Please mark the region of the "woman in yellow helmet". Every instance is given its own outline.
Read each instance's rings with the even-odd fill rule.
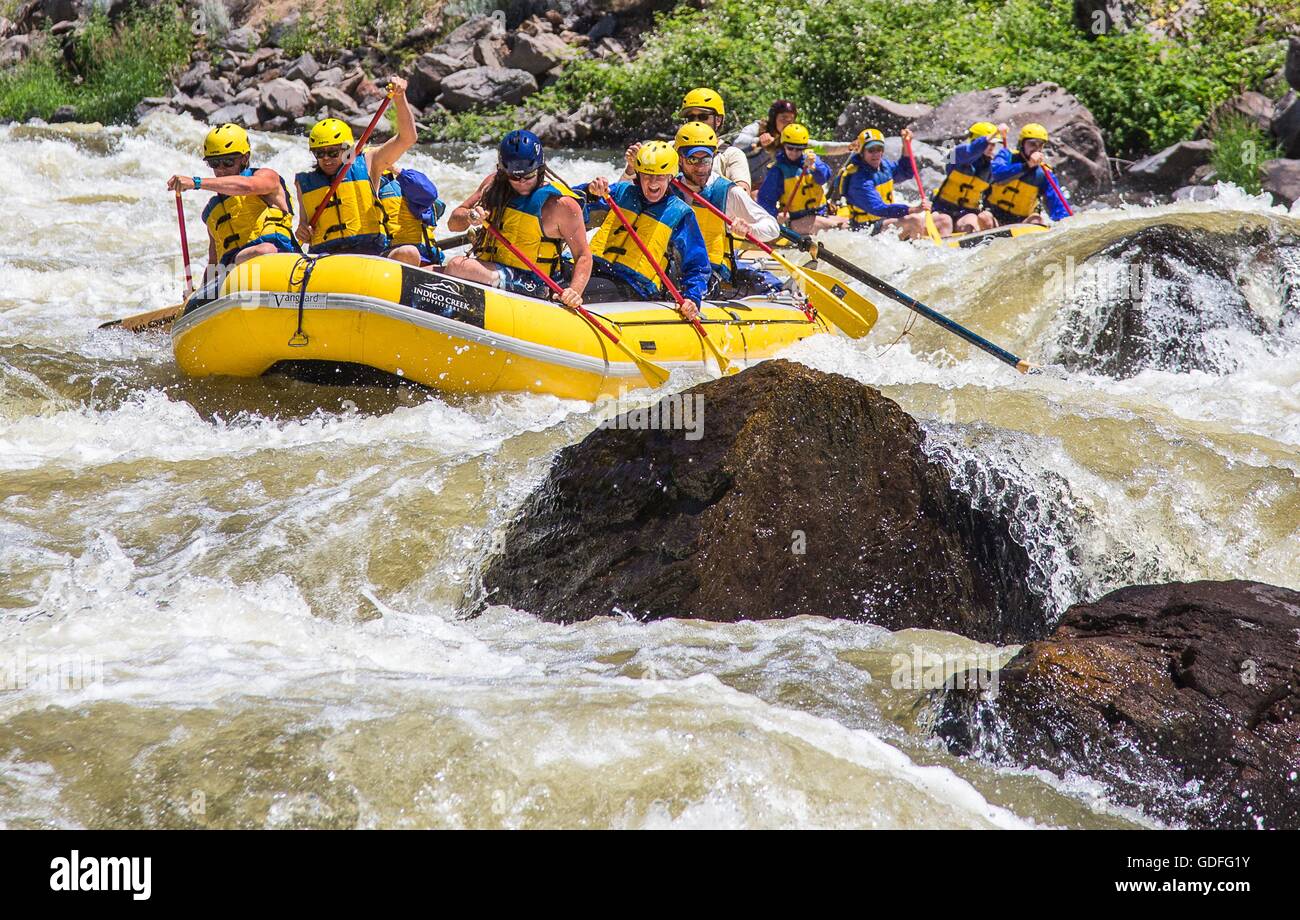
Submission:
[[[246,130],[232,122],[212,128],[205,137],[203,153],[205,162],[213,170],[213,178],[173,175],[167,182],[168,189],[175,191],[200,190],[214,194],[202,212],[209,238],[209,276],[218,266],[236,264],[260,254],[295,251],[292,235],[292,208],[284,181],[274,169],[249,167],[251,150]]]
[[[1022,127],[1019,137],[1019,149],[1003,164],[994,166],[991,177],[992,185],[988,194],[988,206],[999,226],[1018,223],[1047,224],[1040,211],[1040,201],[1046,204],[1048,217],[1054,222],[1070,216],[1066,206],[1058,197],[1045,172],[1044,150],[1050,135],[1042,124],[1030,123]]]
[[[707,291],[712,269],[701,232],[692,208],[670,192],[670,182],[678,174],[679,158],[675,149],[665,142],[652,141],[639,145],[635,163],[636,179],[612,184],[600,177],[574,190],[586,192],[592,211],[609,210],[604,200],[608,195],[619,207],[651,254],[648,260],[611,209],[591,242],[595,273],[624,285],[642,299],[651,300],[665,297],[658,269],[667,270],[670,250],[678,256],[680,292],[685,299],[678,309],[687,320],[698,316],[699,306]]]
[[[722,134],[722,126],[725,116],[725,107],[722,97],[712,89],[702,87],[691,90],[683,99],[681,112],[682,120],[687,123],[698,122],[706,125],[718,135]],[[713,160],[711,170],[713,175],[720,176],[738,185],[747,195],[751,187],[751,173],[747,156],[743,148],[720,142]]]
[[[316,162],[314,169],[296,174],[295,181],[299,207],[298,239],[311,245],[312,253],[351,253],[384,255],[389,245],[383,210],[377,197],[382,177],[416,141],[416,125],[405,94],[406,80],[394,76],[389,82],[394,89],[398,133],[383,144],[351,160],[354,140],[350,126],[338,119],[328,118],[316,123],[309,135],[309,147]],[[320,203],[326,199],[331,183],[340,170],[346,170],[344,177],[315,226],[308,224]]]
[[[781,149],[765,177],[757,198],[759,205],[770,214],[779,217],[783,212],[792,230],[805,235],[821,230],[843,227],[848,224],[848,218],[827,215],[827,201],[824,187],[831,177],[831,169],[811,150],[808,129],[794,122],[784,128],[781,135]]]

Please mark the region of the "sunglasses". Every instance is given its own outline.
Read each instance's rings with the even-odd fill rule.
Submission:
[[[684,157],[684,163],[694,166],[700,166],[711,163],[715,156],[710,153],[705,153]]]
[[[535,168],[528,172],[520,174],[515,172],[506,171],[508,178],[512,181],[520,182],[534,179],[540,173],[540,168]]]
[[[223,156],[207,158],[205,161],[210,168],[216,169],[233,167],[238,165],[242,159],[242,155],[235,154]]]
[[[344,156],[348,149],[345,145],[342,147],[321,149],[313,152],[314,157],[319,160],[338,158]]]
[[[688,120],[703,121],[717,116],[716,112],[708,109],[696,110],[687,110],[682,112],[682,116]]]
[[[789,154],[803,154],[807,148],[803,146],[783,145],[785,150]]]

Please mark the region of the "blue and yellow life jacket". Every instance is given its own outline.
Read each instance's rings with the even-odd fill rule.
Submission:
[[[792,164],[783,156],[778,156],[771,168],[778,171],[782,179],[782,188],[779,206],[784,208],[792,220],[821,212],[826,203],[826,195],[822,185],[816,182],[810,171],[805,174],[802,162]]]
[[[333,197],[315,226],[311,242],[313,246],[346,242],[347,247],[365,251],[381,251],[387,247],[387,233],[385,227],[385,213],[372,188],[365,157],[360,155],[353,161]],[[318,169],[296,174],[296,181],[301,193],[306,216],[310,217],[325,198],[333,178]]]
[[[707,249],[709,260],[715,271],[725,280],[730,280],[735,262],[734,243],[728,232],[726,223],[709,209],[684,193],[674,192],[692,207]],[[721,176],[712,176],[707,185],[698,193],[717,209],[725,214],[729,192],[735,183]]]
[[[692,208],[679,198],[668,194],[654,204],[647,203],[634,182],[620,181],[610,187],[610,196],[623,212],[659,267],[668,271],[668,252],[674,231],[685,220],[694,218]],[[616,214],[611,209],[590,243],[593,256],[634,275],[645,284],[639,285],[647,290],[658,291],[662,289],[659,273],[647,260],[636,242],[632,240]]]
[[[849,178],[860,171],[866,172],[870,167],[857,154],[853,154],[840,174],[832,184],[832,199],[846,199]],[[894,181],[892,173],[884,168],[884,160],[875,177],[874,186],[885,204],[894,204]],[[883,219],[859,207],[846,200],[851,226],[858,227]]]
[[[1026,177],[1033,177],[1037,170],[1029,168],[1027,162],[1018,150],[1011,158],[1011,164],[1023,166],[1024,170],[1017,178],[1008,182],[993,184],[988,193],[988,206],[1022,219],[1033,214],[1038,210],[1042,191],[1039,185],[1026,181]]]
[[[547,201],[556,197],[563,197],[564,193],[551,183],[544,183],[530,193],[516,196],[506,203],[499,216],[493,215],[490,220],[493,226],[513,245],[551,277],[557,277],[564,245],[563,239],[545,236],[542,219],[542,211]],[[489,234],[484,233],[476,247],[475,256],[480,259],[511,267],[528,270],[528,266],[514,255],[509,249]]]
[[[264,197],[256,195],[233,195],[215,194],[202,211],[203,220],[215,244],[218,262],[224,264],[231,262],[238,251],[252,242],[272,237],[283,237],[291,241],[293,237],[292,218],[292,202],[282,177],[280,183],[288,211],[267,202]],[[256,170],[250,166],[239,174],[244,177],[252,177]]]
[[[984,198],[991,186],[990,180],[992,168],[991,161],[982,155],[977,166],[961,165],[951,166],[944,181],[935,193],[935,198],[956,208],[971,211],[980,211],[984,206]]]

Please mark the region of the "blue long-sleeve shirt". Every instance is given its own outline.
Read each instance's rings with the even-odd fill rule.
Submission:
[[[887,182],[914,178],[909,164],[904,161],[893,161],[882,159],[879,170],[873,170],[857,153],[850,159],[850,165],[857,164],[857,170],[849,174],[844,184],[844,196],[849,205],[880,218],[898,218],[906,216],[911,208],[906,204],[890,204],[885,202],[878,190],[878,186]]]
[[[782,149],[777,155],[772,166],[768,171],[760,188],[757,202],[770,214],[777,215],[779,207],[785,196],[785,185],[786,173],[792,170],[797,173],[801,173],[803,168],[802,160],[789,160]],[[831,169],[821,158],[814,155],[814,162],[806,181],[825,186],[831,177]]]
[[[1062,220],[1070,215],[1065,205],[1057,195],[1041,166],[1030,169],[1020,154],[1015,154],[1002,161],[995,157],[991,173],[991,182],[995,185],[1017,180],[1037,187],[1045,204],[1049,218],[1054,221]]]
[[[631,224],[639,213],[673,226],[668,244],[678,255],[679,270],[677,284],[683,297],[698,304],[702,302],[709,284],[712,268],[705,243],[693,211],[683,200],[669,193],[653,205],[646,201],[637,182],[621,181],[610,185],[610,196],[625,214]],[[630,285],[646,300],[664,296],[658,278],[650,280],[624,265],[596,257]],[[595,199],[587,196],[592,214],[607,213],[610,209],[603,199]],[[586,195],[586,183],[573,188]]]

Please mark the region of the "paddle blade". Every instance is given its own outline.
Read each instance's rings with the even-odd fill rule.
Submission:
[[[925,213],[925,221],[926,229],[930,239],[937,244],[942,245],[943,241],[935,223],[931,213],[928,209]]]
[[[132,332],[141,332],[167,326],[183,312],[184,304],[182,303],[146,313],[107,322],[98,327],[102,329],[119,327]]]
[[[800,268],[830,294],[839,299],[859,316],[866,327],[862,335],[866,335],[878,320],[878,311],[876,306],[864,296],[841,281],[826,273],[805,267]],[[822,306],[818,303],[816,287],[811,292],[814,304],[821,312]]]

